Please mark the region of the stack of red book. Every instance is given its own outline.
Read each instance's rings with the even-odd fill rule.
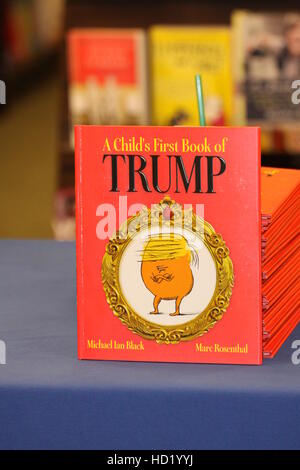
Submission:
[[[300,171],[287,169],[262,168],[261,190],[262,194],[262,283],[263,305],[263,345],[264,357],[272,358],[299,322],[300,318],[299,298],[300,280],[300,236],[299,232],[300,222]]]

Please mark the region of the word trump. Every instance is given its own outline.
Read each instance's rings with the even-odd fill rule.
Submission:
[[[181,155],[169,155],[165,156],[157,155],[150,155],[148,162],[143,155],[105,154],[102,160],[102,164],[110,163],[111,185],[110,192],[119,192],[124,189],[128,192],[138,192],[137,180],[139,179],[140,186],[144,191],[149,192],[155,191],[161,193],[166,193],[172,191],[176,193],[184,192],[203,193],[215,193],[215,178],[223,174],[226,169],[226,162],[221,156],[196,156],[186,159],[186,163]],[[123,188],[125,182],[127,189]],[[163,179],[163,185],[159,180]]]

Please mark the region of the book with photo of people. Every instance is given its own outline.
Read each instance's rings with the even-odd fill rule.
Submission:
[[[291,99],[293,91],[292,83],[300,77],[300,13],[256,13],[245,11],[235,11],[232,18],[233,34],[233,66],[235,86],[234,115],[236,124],[260,125],[262,129],[262,151],[299,152],[300,148],[300,141],[297,137],[300,130],[300,106],[295,105]]]

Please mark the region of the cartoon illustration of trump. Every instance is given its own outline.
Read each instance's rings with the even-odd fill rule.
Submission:
[[[192,262],[198,261],[197,253],[190,247],[187,241],[182,235],[175,233],[161,233],[163,234],[151,235],[146,242],[142,254],[141,275],[146,288],[154,295],[154,299],[153,303],[154,309],[150,314],[159,314],[158,308],[161,300],[175,300],[176,304],[175,312],[169,314],[172,316],[180,315],[180,306],[182,299],[190,293],[193,287],[194,282],[193,273],[191,267]]]

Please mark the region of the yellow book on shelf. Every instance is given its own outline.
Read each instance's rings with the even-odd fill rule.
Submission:
[[[232,105],[231,52],[231,40],[229,28],[225,27],[167,26],[155,26],[150,29],[150,47],[152,83],[152,121],[154,125],[199,125],[194,81],[195,74],[201,74],[202,78],[207,125],[226,125],[231,123]]]

